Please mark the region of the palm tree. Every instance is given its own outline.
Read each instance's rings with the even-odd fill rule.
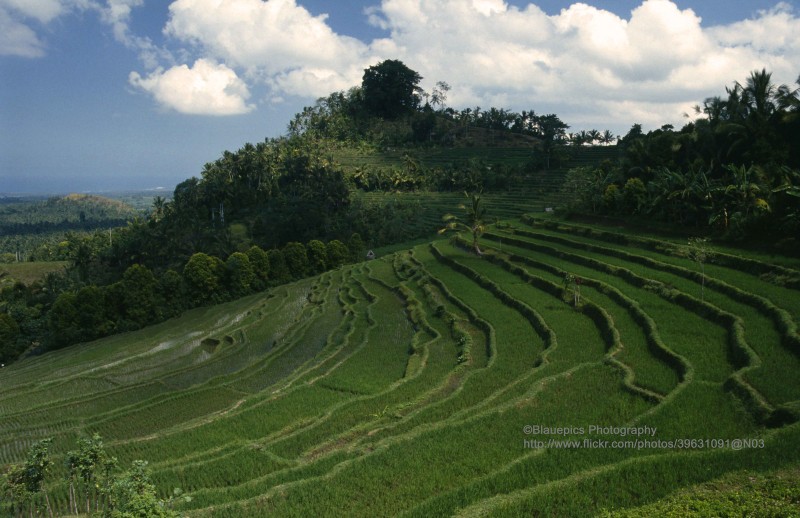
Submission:
[[[717,189],[723,198],[726,210],[730,215],[731,223],[739,226],[746,223],[750,218],[772,211],[767,198],[769,194],[769,190],[765,185],[763,177],[763,170],[755,165],[750,167],[730,165],[725,167],[725,171],[730,174],[726,180],[727,185]]]
[[[777,108],[776,102],[777,100],[778,89],[771,80],[771,74],[764,69],[761,72],[753,71],[743,87],[737,82],[736,85],[740,88],[742,93],[741,100],[748,110],[748,115],[754,115],[764,121],[770,118],[776,112]]]
[[[458,216],[449,213],[443,216],[444,227],[437,232],[443,234],[449,231],[454,231],[459,232],[463,231],[471,233],[472,237],[472,249],[479,256],[483,254],[479,247],[478,241],[479,237],[483,234],[486,228],[485,218],[486,210],[482,203],[481,197],[481,193],[475,194],[469,194],[465,191],[464,195],[469,199],[469,205],[459,204],[458,208],[464,211],[465,215],[463,219]]]
[[[606,145],[610,145],[613,141],[615,137],[611,131],[607,129],[601,134],[600,138],[600,142]]]

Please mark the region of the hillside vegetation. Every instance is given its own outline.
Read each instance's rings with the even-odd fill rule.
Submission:
[[[70,236],[81,235],[101,229],[107,229],[124,226],[141,212],[123,201],[101,196],[82,194],[70,194],[45,199],[26,197],[0,198],[0,262],[67,260],[69,252],[66,243]]]
[[[0,398],[0,463],[18,462],[36,441],[51,436],[54,461],[49,497],[55,508],[66,510],[69,498],[60,460],[78,437],[99,433],[122,467],[144,458],[163,497],[179,486],[192,498],[175,504],[187,516],[457,516],[584,515],[650,504],[678,491],[743,469],[765,473],[798,465],[800,458],[800,382],[799,296],[787,279],[800,277],[799,271],[757,260],[709,259],[702,271],[684,246],[575,225],[555,224],[529,217],[490,228],[481,242],[482,258],[446,241],[436,241],[371,261],[348,266],[223,305],[196,309],[163,324],[21,361],[0,371],[3,392]],[[653,435],[630,435],[646,425]]]
[[[0,370],[0,464],[3,468],[1,509],[12,515],[75,514],[95,508],[113,516],[176,516],[572,516],[665,513],[702,505],[710,517],[729,513],[730,499],[704,497],[709,486],[747,496],[735,509],[749,510],[763,487],[759,509],[780,517],[799,504],[792,486],[800,461],[800,265],[796,256],[776,254],[796,250],[800,178],[796,148],[800,91],[773,85],[765,70],[728,90],[728,99],[706,99],[700,118],[676,132],[670,125],[644,135],[638,124],[613,147],[610,131],[569,133],[556,114],[447,108],[444,81],[428,95],[417,87],[420,76],[397,60],[367,68],[361,86],[320,99],[290,121],[288,135],[229,151],[177,186],[171,200],[155,197],[150,214],[115,230],[67,236],[67,271],[25,284],[5,275],[0,295],[0,360],[20,360]],[[666,227],[671,238],[631,230],[654,222]],[[564,207],[570,219],[554,219],[549,209]],[[622,228],[595,227],[600,218]],[[433,239],[437,229],[451,240]],[[378,259],[363,261],[372,248]]]

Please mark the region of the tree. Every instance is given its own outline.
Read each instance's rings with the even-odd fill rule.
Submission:
[[[350,252],[350,260],[354,262],[360,262],[364,260],[364,255],[366,252],[366,245],[363,240],[363,239],[359,233],[353,233],[350,237],[347,243],[347,247]]]
[[[306,246],[308,260],[310,272],[313,274],[320,274],[328,269],[327,249],[324,243],[318,240],[310,240]]]
[[[52,337],[52,342],[55,347],[62,347],[77,342],[80,338],[80,331],[78,323],[79,313],[76,304],[76,297],[74,292],[65,292],[60,294],[53,304],[48,316],[48,322]]]
[[[270,279],[273,284],[281,284],[291,280],[291,273],[288,268],[284,254],[280,249],[274,249],[267,252],[270,266]]]
[[[82,437],[78,439],[78,449],[67,452],[65,462],[70,488],[70,499],[74,511],[78,515],[77,502],[74,487],[75,482],[81,483],[84,495],[87,515],[92,512],[92,506],[96,511],[100,506],[100,486],[99,482],[101,471],[108,472],[110,467],[116,463],[115,459],[110,459],[105,451],[102,439],[96,432],[91,438]],[[94,506],[91,505],[94,499]]]
[[[135,264],[130,267],[124,272],[122,282],[125,317],[141,327],[158,320],[159,316],[159,305],[156,301],[158,282],[153,274],[146,266]]]
[[[623,200],[626,211],[632,214],[638,214],[646,203],[647,191],[643,182],[637,177],[632,177],[627,180],[623,189]]]
[[[221,261],[217,258],[203,253],[196,253],[192,255],[184,268],[183,275],[184,282],[186,286],[190,303],[195,307],[213,300],[220,294],[220,265]]]
[[[186,307],[184,281],[180,274],[171,269],[165,272],[160,276],[158,284],[158,290],[163,298],[163,304],[162,308],[165,317],[171,317],[179,315]]]
[[[471,233],[472,237],[472,249],[478,255],[483,255],[479,247],[478,240],[485,230],[486,226],[485,220],[486,210],[482,203],[481,194],[469,194],[465,191],[465,195],[469,200],[469,205],[461,204],[458,207],[463,210],[465,214],[463,219],[453,214],[447,214],[442,218],[445,226],[439,230],[439,235],[449,231],[454,231],[458,232],[465,231]]]
[[[399,60],[386,60],[365,70],[362,80],[363,101],[368,112],[375,116],[391,120],[412,112],[419,106],[421,90],[418,85],[422,78],[418,73],[412,70]]]
[[[229,292],[236,297],[245,295],[250,293],[252,284],[256,277],[248,256],[244,253],[236,252],[229,256],[225,264],[226,276]]]
[[[327,263],[329,268],[337,268],[350,260],[350,251],[345,244],[338,240],[332,240],[326,244]]]
[[[701,269],[701,300],[704,300],[705,274],[705,264],[714,253],[708,245],[708,238],[691,238],[688,243],[689,247],[688,252],[689,258],[696,262],[697,262]]]
[[[566,273],[563,280],[564,295],[569,302],[570,300],[577,309],[580,303],[580,289],[582,282],[581,278],[570,273]]]
[[[169,509],[165,501],[158,498],[156,488],[149,475],[146,461],[137,460],[132,463],[131,469],[124,475],[116,480],[112,485],[109,497],[108,515],[112,518],[177,518],[179,514]]]
[[[438,105],[440,109],[444,109],[445,103],[447,99],[447,92],[451,91],[451,86],[444,81],[438,81],[432,92],[430,103],[434,107]]]
[[[249,259],[255,275],[254,286],[259,289],[263,289],[265,287],[270,275],[270,264],[268,255],[264,250],[254,244],[250,249],[248,249],[245,253]]]
[[[4,474],[2,484],[2,501],[8,503],[11,513],[15,516],[21,516],[27,504],[32,502],[32,495],[28,490],[27,479],[27,470],[25,464],[14,464],[9,466]]]
[[[17,346],[17,340],[20,335],[20,330],[19,326],[13,317],[6,313],[0,313],[0,361],[5,362],[16,358],[20,352]]]
[[[282,250],[286,265],[292,278],[299,279],[305,276],[309,266],[309,262],[306,248],[301,242],[290,242]]]
[[[46,502],[46,506],[51,517],[53,516],[53,511],[51,507],[48,494],[44,486],[44,481],[51,471],[52,465],[52,461],[49,456],[49,447],[52,442],[52,438],[48,438],[39,441],[33,444],[28,453],[28,457],[24,465],[25,472],[24,477],[27,492],[31,495],[32,501],[38,493],[42,493]],[[33,507],[35,510],[35,503]]]
[[[536,134],[542,141],[543,150],[545,154],[546,162],[546,168],[550,169],[550,158],[557,145],[562,143],[566,138],[566,130],[570,127],[553,114],[546,114],[548,115],[534,116],[534,123],[537,129]]]

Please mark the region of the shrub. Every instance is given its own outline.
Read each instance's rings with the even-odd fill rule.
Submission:
[[[309,273],[314,274],[318,274],[327,270],[328,264],[326,244],[318,240],[313,240],[308,243],[306,247],[309,269]]]
[[[230,293],[234,296],[241,296],[251,292],[251,286],[256,277],[248,256],[240,252],[235,252],[228,257],[225,265],[227,286]]]
[[[191,305],[196,306],[218,299],[221,292],[220,274],[221,266],[221,262],[218,258],[202,253],[195,253],[189,260],[184,268],[183,277],[187,289],[189,301]]]
[[[297,279],[304,277],[309,267],[309,261],[306,248],[302,243],[296,242],[290,242],[282,250],[286,265],[292,278]]]
[[[327,244],[326,249],[328,268],[336,268],[346,263],[351,258],[351,252],[345,244],[338,240],[332,240]]]

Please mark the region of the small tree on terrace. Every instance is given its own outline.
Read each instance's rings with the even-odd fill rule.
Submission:
[[[478,240],[484,232],[486,228],[485,218],[486,216],[486,210],[482,203],[481,197],[481,193],[475,194],[469,194],[465,191],[465,195],[469,200],[469,204],[460,204],[458,208],[463,210],[465,214],[461,217],[449,213],[444,215],[442,219],[445,225],[438,233],[443,234],[449,231],[468,232],[472,235],[472,249],[478,255],[483,255],[479,247]]]
[[[689,258],[698,263],[701,269],[701,300],[704,300],[704,290],[706,277],[705,274],[705,263],[710,259],[713,254],[713,251],[708,244],[708,238],[690,238],[688,243],[689,247],[688,252]]]
[[[22,514],[27,504],[29,507],[31,517],[40,514],[36,508],[36,501],[39,494],[43,494],[49,516],[53,518],[53,512],[48,495],[44,486],[44,481],[51,471],[52,465],[48,450],[52,442],[52,437],[37,442],[29,449],[27,458],[24,464],[15,464],[8,469],[3,477],[2,492],[3,499],[11,503],[11,512]]]

